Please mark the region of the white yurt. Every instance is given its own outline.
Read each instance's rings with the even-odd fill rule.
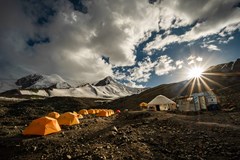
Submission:
[[[166,110],[164,111],[169,110],[176,110],[176,103],[170,99],[162,95],[157,95],[159,96],[156,96],[153,100],[148,103],[148,108],[151,110],[155,110],[157,111]]]

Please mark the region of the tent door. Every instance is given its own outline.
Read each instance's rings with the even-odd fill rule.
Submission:
[[[159,111],[160,111],[160,105],[156,105],[156,110]]]

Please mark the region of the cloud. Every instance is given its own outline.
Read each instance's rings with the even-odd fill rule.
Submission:
[[[15,0],[7,2],[0,2],[0,9],[1,13],[0,18],[1,22],[0,31],[0,49],[1,47],[0,63],[3,63],[3,60],[22,67],[31,69],[33,72],[37,72],[47,74],[57,73],[65,78],[73,78],[89,80],[99,79],[112,74],[112,67],[125,66],[131,66],[136,63],[135,46],[146,39],[150,36],[151,31],[159,29],[158,23],[160,11],[158,5],[149,4],[148,1],[130,1],[126,0],[120,1],[115,1],[107,0],[103,2],[97,1],[82,1],[80,6],[75,6],[69,1],[61,0],[57,1],[53,0],[36,2],[30,1],[20,1]],[[109,58],[110,64],[105,63],[102,59],[102,56]]]
[[[172,43],[179,42],[181,38],[175,35],[171,35],[164,37],[166,38],[161,38],[163,37],[162,35],[158,35],[153,41],[148,43],[144,49],[144,51],[148,53],[148,55],[151,55],[152,54],[151,50],[158,49],[163,50],[163,51],[167,48],[164,46],[166,46]]]
[[[200,62],[203,61],[203,58],[198,56],[196,59],[196,61]]]
[[[183,67],[184,61],[180,60],[177,60],[175,63],[177,68],[180,69]]]
[[[229,43],[231,40],[233,40],[234,38],[233,36],[231,36],[226,39],[225,37],[224,38],[221,38],[219,39],[219,42],[221,44],[223,43],[223,44],[226,44]],[[224,39],[225,38],[225,39]]]
[[[137,83],[145,83],[149,81],[151,75],[154,73],[159,76],[165,75],[168,74],[177,69],[181,69],[182,68],[184,63],[182,60],[178,60],[174,62],[174,60],[170,57],[166,55],[163,55],[159,57],[154,61],[152,61],[149,56],[143,59],[143,61],[139,61],[137,65],[136,66],[132,68],[127,70],[128,71],[123,71],[121,67],[121,70],[114,71],[114,77],[119,80],[124,80],[130,83],[127,85],[133,85]]]
[[[139,61],[137,65],[137,66],[130,70],[130,74],[131,80],[139,82],[147,82],[150,78],[151,72],[156,64],[156,62],[152,62],[150,58],[151,57],[146,57],[143,61]]]
[[[215,45],[212,44],[207,47],[209,50],[216,51],[220,51],[220,49]]]
[[[234,0],[219,0],[206,1],[180,0],[148,2],[147,0],[136,1],[122,0],[107,0],[103,1],[91,0],[93,1],[84,0],[77,4],[72,1],[59,0],[39,1],[25,1],[12,0],[10,1],[0,1],[0,19],[1,23],[0,28],[0,46],[1,50],[0,59],[0,64],[5,64],[8,71],[14,73],[18,72],[22,74],[27,72],[32,73],[36,72],[46,74],[56,73],[65,78],[69,78],[90,81],[102,78],[109,75],[113,75],[113,68],[128,66],[132,67],[131,72],[133,76],[126,75],[137,82],[147,82],[154,69],[157,75],[167,74],[181,66],[174,63],[170,57],[161,57],[155,61],[146,59],[138,63],[136,57],[136,48],[140,43],[149,39],[153,32],[165,31],[163,35],[158,35],[143,48],[149,55],[153,54],[152,50],[160,50],[164,51],[169,44],[176,43],[191,42],[201,38],[216,34],[220,36],[227,37],[236,30],[240,28],[240,12],[239,8],[233,6],[240,1]],[[179,35],[175,35],[173,30],[183,28],[187,28],[185,32]],[[217,51],[219,49],[216,45],[208,44],[208,49]],[[0,68],[1,75],[9,73]],[[107,64],[102,58],[103,56],[110,60]],[[233,38],[230,38],[222,43],[228,42]]]
[[[124,85],[135,88],[144,88],[144,86],[143,85],[139,85],[132,81],[127,82],[129,83],[124,83]]]
[[[207,48],[209,52],[210,51],[221,51],[216,45],[210,44],[204,44],[200,47],[205,48]]]
[[[188,63],[188,65],[191,65],[195,63],[195,60],[190,60]]]
[[[159,35],[153,41],[148,43],[144,49],[147,52],[156,49],[160,50],[170,44],[175,43],[191,42],[207,36],[218,34],[223,35],[229,35],[234,31],[240,28],[240,11],[238,7],[234,7],[239,1],[235,0],[227,1],[229,0],[216,1],[218,0],[208,1],[204,1],[182,0],[175,0],[171,1],[163,1],[160,3],[160,7],[164,13],[161,14],[160,19],[159,27],[166,30],[170,30],[176,28],[187,27],[191,25],[193,26],[184,33],[180,35],[171,34],[164,38]],[[167,25],[161,22],[167,22],[170,21],[173,23],[166,23]],[[209,49],[213,48],[211,45]]]
[[[187,64],[190,65],[195,64],[197,62],[202,62],[203,60],[203,58],[199,56],[189,55],[191,56],[187,57],[186,61],[187,59]]]
[[[187,59],[187,60],[191,60],[190,61],[195,59],[196,57],[197,56],[190,55]]]
[[[169,57],[166,55],[162,55],[164,56],[160,56],[157,61],[157,65],[155,67],[155,74],[159,76],[167,74],[170,74],[168,73],[174,70],[176,70],[176,68],[173,64],[173,60]]]
[[[147,82],[149,80],[152,73],[151,73],[156,65],[157,62],[152,62],[150,58],[151,57],[147,57],[142,60],[144,61],[139,61],[136,66],[128,70],[127,72],[125,71],[120,72],[118,69],[114,74],[116,78],[117,79],[121,80],[125,80],[135,82],[139,82],[137,83],[143,82]]]

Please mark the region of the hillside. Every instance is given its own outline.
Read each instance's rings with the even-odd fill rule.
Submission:
[[[211,67],[204,72],[202,80],[205,82],[200,81],[198,86],[197,80],[195,84],[193,79],[180,82],[176,83],[167,84],[163,84],[153,88],[151,88],[139,94],[121,98],[114,101],[108,104],[105,104],[106,107],[111,108],[126,108],[134,110],[138,110],[140,102],[149,102],[158,95],[163,95],[170,98],[173,98],[177,96],[183,96],[198,92],[205,91],[210,89],[214,91],[218,95],[223,98],[223,105],[229,101],[234,105],[240,105],[238,101],[240,93],[240,59],[238,59],[234,62],[231,62]],[[102,106],[98,106],[101,108]]]

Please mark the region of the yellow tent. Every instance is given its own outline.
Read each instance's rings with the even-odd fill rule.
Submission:
[[[61,115],[60,116],[57,120],[60,126],[61,125],[71,125],[78,124],[80,123],[78,119],[77,115],[74,115],[76,114],[69,112],[67,112]]]
[[[138,105],[141,107],[147,107],[149,105],[147,103],[143,102]]]
[[[108,111],[104,110],[102,111],[100,111],[97,115],[97,116],[102,117],[108,117],[109,116]]]
[[[143,102],[138,105],[143,109],[147,109],[148,105],[148,103]]]
[[[57,112],[51,112],[46,116],[57,119],[58,117],[59,119],[60,114]]]
[[[61,131],[61,129],[59,125],[57,120],[53,118],[49,117],[43,117],[36,119],[32,121],[28,127],[23,131],[23,135],[46,135],[57,132]]]
[[[88,113],[89,112],[85,109],[83,109],[78,112],[78,113],[82,115],[87,115]]]

